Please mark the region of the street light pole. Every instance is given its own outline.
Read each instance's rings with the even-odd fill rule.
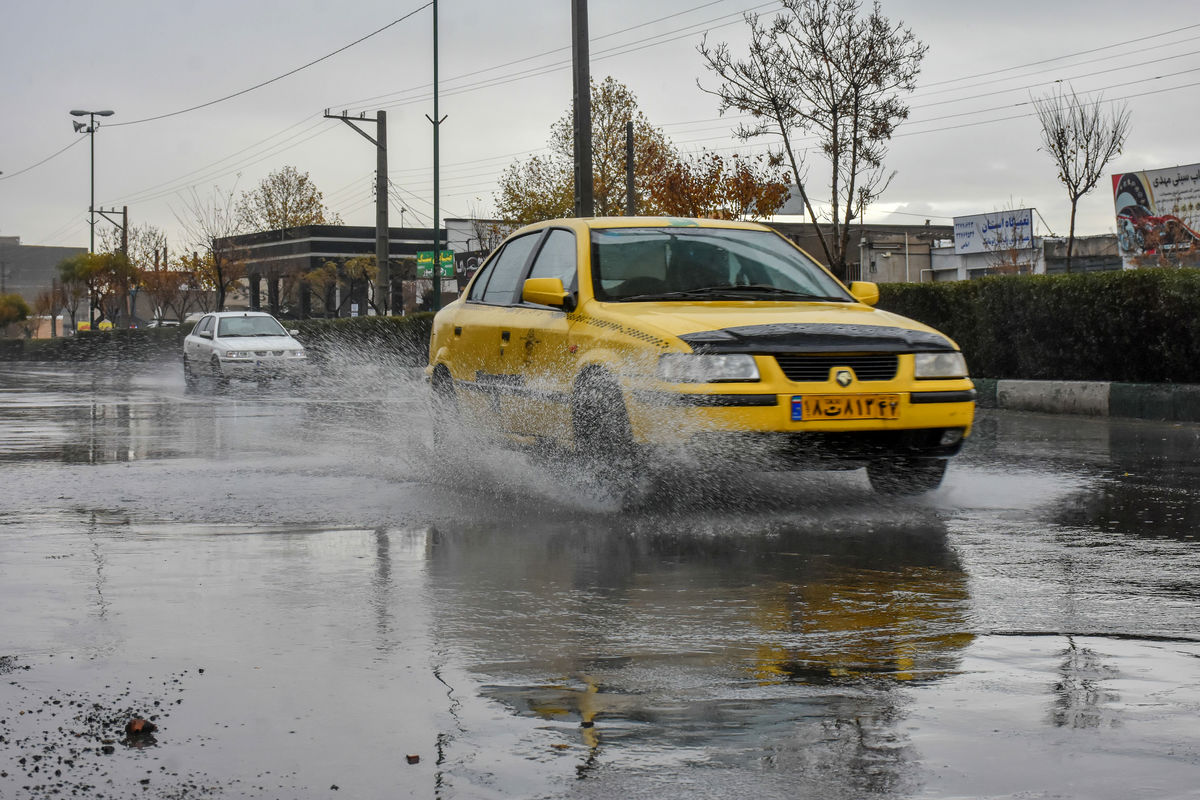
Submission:
[[[95,200],[94,196],[95,180],[95,143],[94,134],[97,127],[95,117],[107,117],[115,113],[111,110],[88,111],[84,110],[71,110],[70,115],[78,117],[86,116],[90,119],[87,126],[80,122],[73,122],[75,133],[86,132],[91,139],[90,145],[91,151],[90,180],[89,226],[90,232],[89,253],[95,253]]]

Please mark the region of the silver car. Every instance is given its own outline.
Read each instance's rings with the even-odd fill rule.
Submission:
[[[304,346],[293,337],[298,332],[286,330],[271,314],[255,311],[212,312],[203,316],[184,340],[183,367],[185,382],[189,388],[195,388],[201,379],[210,379],[217,388],[225,387],[231,378],[242,378],[264,382],[283,377],[298,379],[308,365]]]

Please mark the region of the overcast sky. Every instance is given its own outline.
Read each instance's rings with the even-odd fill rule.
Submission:
[[[5,117],[0,147],[0,236],[19,236],[24,244],[88,246],[89,137],[72,132],[70,109],[114,110],[95,136],[96,206],[129,206],[132,224],[162,227],[180,247],[177,217],[190,193],[250,189],[271,171],[290,164],[309,174],[347,224],[373,225],[374,149],[344,124],[322,118],[323,109],[388,113],[392,226],[428,224],[432,207],[432,12],[422,1],[216,0],[188,4],[153,0],[18,0],[5,6],[0,36],[0,106]],[[982,3],[939,0],[883,0],[884,15],[905,22],[929,46],[908,122],[898,130],[887,162],[897,176],[867,222],[949,222],[952,216],[1034,205],[1053,233],[1066,235],[1069,205],[1039,138],[1028,100],[1062,80],[1110,99],[1128,98],[1133,127],[1125,149],[1109,173],[1200,163],[1200,8],[1192,2],[1164,0],[1145,6],[1112,0]],[[551,125],[570,108],[570,0],[440,0],[442,217],[490,215],[498,176],[509,163],[545,148]],[[767,144],[741,145],[730,136],[735,121],[718,117],[716,102],[696,84],[715,85],[695,48],[704,32],[744,54],[746,10],[772,16],[780,4],[750,0],[591,0],[592,78],[612,75],[632,88],[644,112],[681,150],[759,151]],[[1079,233],[1104,233],[1113,229],[1112,187],[1106,179],[1080,205]],[[235,94],[344,47],[412,12],[410,17],[325,61],[240,96],[180,115],[175,112]],[[810,180],[823,182],[823,164],[814,161]]]

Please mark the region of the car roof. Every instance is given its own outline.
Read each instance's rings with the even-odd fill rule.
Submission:
[[[768,227],[759,223],[734,220],[653,216],[623,216],[617,217],[563,218],[534,223],[517,230],[513,234],[543,229],[549,227],[566,227],[578,229],[648,228],[715,228],[772,231]]]
[[[264,317],[271,317],[272,315],[267,312],[248,310],[246,311],[234,311],[210,312],[210,315],[223,318],[228,317],[259,316]]]

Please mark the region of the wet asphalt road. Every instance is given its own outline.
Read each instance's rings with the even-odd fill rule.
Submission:
[[[186,395],[177,364],[120,368],[0,363],[0,798],[82,797],[359,798],[743,798],[1179,798],[1200,796],[1200,426],[982,411],[975,435],[937,493],[913,500],[880,501],[860,474],[750,475],[664,487],[641,512],[622,513],[577,478],[492,448],[469,447],[459,468],[431,466],[422,386],[386,368],[354,367],[303,391]],[[136,715],[159,726],[151,739],[127,737],[121,728]]]

